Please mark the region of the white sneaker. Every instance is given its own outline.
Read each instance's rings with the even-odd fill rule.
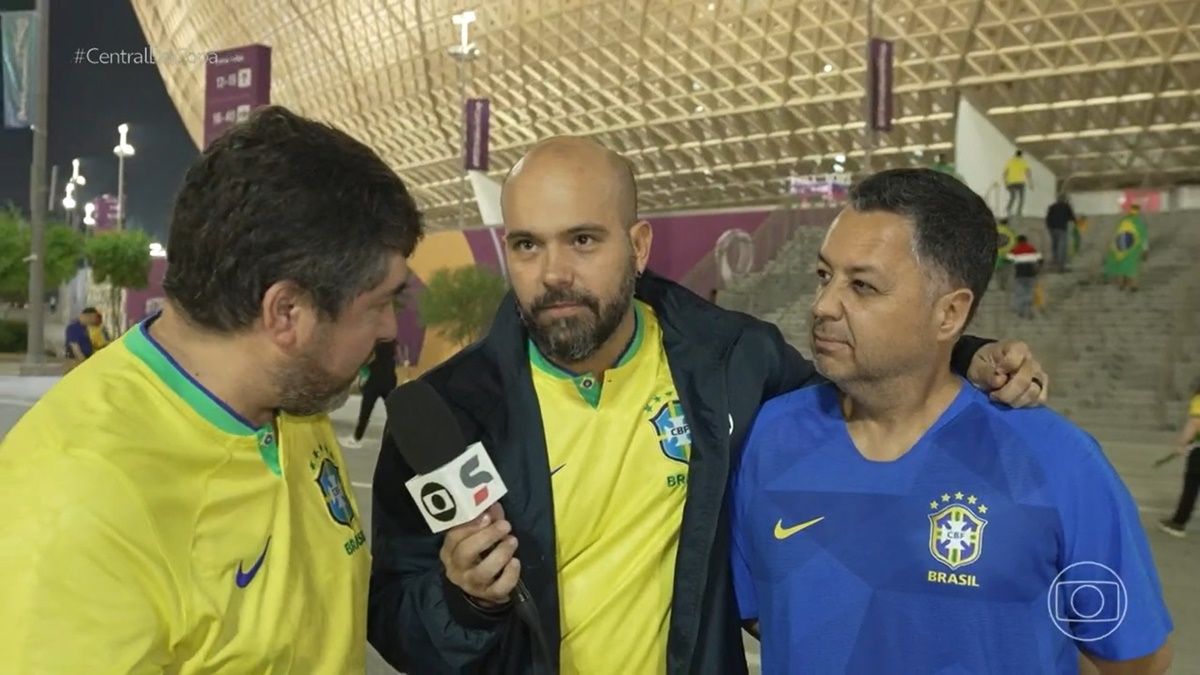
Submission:
[[[357,449],[362,447],[361,441],[355,439],[351,436],[339,438],[340,445],[344,448]]]

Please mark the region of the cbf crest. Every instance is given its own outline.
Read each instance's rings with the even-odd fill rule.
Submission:
[[[316,473],[316,482],[322,494],[329,513],[334,521],[347,527],[353,527],[355,513],[337,465],[328,447],[321,443],[313,452],[310,466]]]
[[[692,451],[692,439],[689,425],[685,417],[681,403],[675,398],[660,395],[654,397],[646,408],[647,413],[653,413],[649,420],[655,430],[661,451],[667,458],[684,463],[689,462]]]
[[[984,531],[988,522],[982,516],[987,513],[987,507],[979,503],[977,497],[959,492],[952,495],[947,493],[930,502],[930,508],[936,511],[928,516],[930,526],[929,549],[935,559],[953,570],[976,562],[981,557]]]

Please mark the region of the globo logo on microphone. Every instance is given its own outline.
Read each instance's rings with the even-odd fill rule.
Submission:
[[[481,443],[474,443],[463,454],[429,474],[417,476],[407,482],[406,486],[431,530],[436,533],[472,521],[507,493],[507,489]]]
[[[457,512],[457,508],[449,491],[440,484],[431,482],[421,488],[420,503],[426,513],[440,522],[448,522],[453,520]]]

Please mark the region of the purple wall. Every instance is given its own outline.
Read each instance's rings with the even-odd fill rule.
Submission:
[[[163,295],[162,286],[167,266],[166,258],[153,258],[146,289],[131,289],[126,292],[125,312],[126,316],[126,326],[133,326],[157,309],[157,304],[161,302]],[[148,308],[148,303],[152,304]]]
[[[719,237],[728,230],[741,229],[752,235],[762,226],[774,209],[659,216],[647,217],[653,228],[654,238],[648,268],[663,276],[688,286],[692,291],[706,297],[716,280],[704,278],[696,279],[692,273],[704,261],[710,258]]]

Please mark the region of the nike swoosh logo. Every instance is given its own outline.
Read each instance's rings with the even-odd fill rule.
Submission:
[[[565,466],[565,464],[564,464],[550,471],[550,475],[552,476],[555,474]]]
[[[270,543],[270,538],[269,536],[261,554],[248,571],[243,571],[242,564],[240,561],[236,576],[236,585],[240,588],[244,588],[248,586],[257,574],[265,560],[266,553]]]
[[[824,517],[819,517],[812,520],[790,527],[785,528],[781,519],[775,524],[774,535],[777,540],[783,540],[803,530],[824,520]]]

